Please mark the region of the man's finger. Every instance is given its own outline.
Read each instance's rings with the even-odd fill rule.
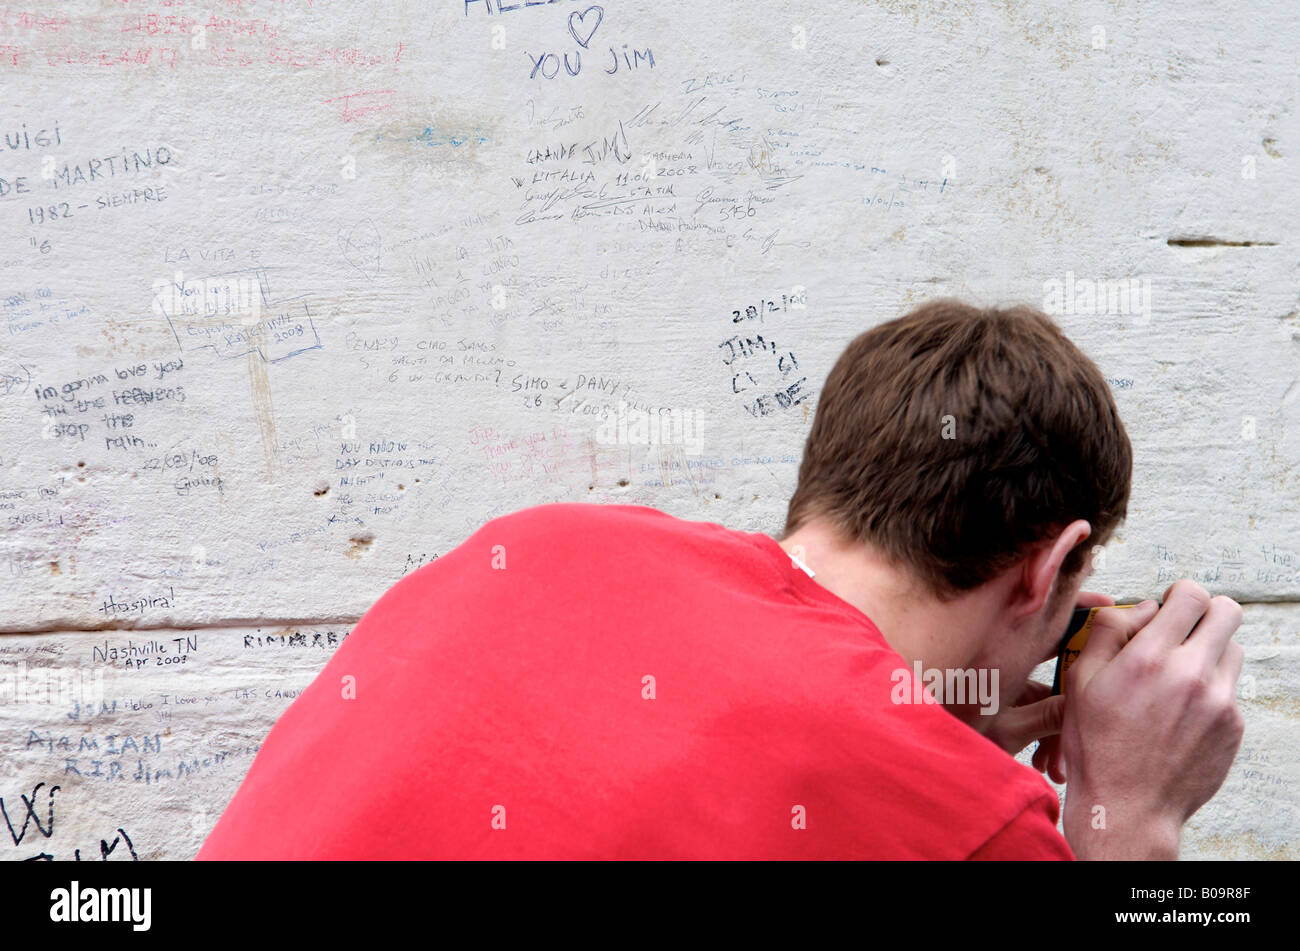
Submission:
[[[1204,664],[1207,670],[1217,667],[1231,638],[1240,625],[1243,614],[1240,604],[1225,596],[1218,596],[1211,599],[1209,608],[1188,638],[1184,646],[1193,650],[1202,651],[1204,655]]]
[[[1225,647],[1223,655],[1218,666],[1221,676],[1229,678],[1234,687],[1234,691],[1244,665],[1244,651],[1239,643],[1230,640]]]
[[[1027,680],[1016,700],[1016,705],[1023,705],[1036,702],[1051,696],[1051,686],[1034,680]]]
[[[1005,750],[1014,754],[1020,751],[1031,742],[1060,732],[1064,711],[1064,697],[1055,696],[1030,704],[1014,707],[1001,713],[992,739]]]
[[[1076,607],[1090,607],[1113,606],[1115,602],[1112,596],[1098,592],[1086,591],[1080,591],[1077,596],[1075,601]]]
[[[1126,643],[1156,616],[1158,608],[1156,602],[1148,600],[1132,607],[1102,609],[1094,617],[1090,634],[1081,654],[1075,660],[1067,674],[1068,681],[1067,692],[1072,693],[1084,685],[1120,652]]]
[[[1112,606],[1115,604],[1114,598],[1109,595],[1097,592],[1085,591],[1080,591],[1075,600],[1075,609]],[[1057,647],[1054,643],[1048,653],[1041,659],[1040,663],[1054,660],[1059,652]]]
[[[1052,781],[1061,784],[1066,783],[1066,776],[1063,766],[1063,756],[1059,734],[1040,738],[1032,757],[1032,764],[1034,768],[1050,777]]]
[[[1211,597],[1203,587],[1189,579],[1180,579],[1166,590],[1162,605],[1154,618],[1137,637],[1138,642],[1143,648],[1164,651],[1180,645],[1210,607]]]
[[[1051,749],[1048,761],[1048,774],[1053,781],[1062,785],[1068,781],[1068,775],[1065,766],[1063,748],[1058,741]]]

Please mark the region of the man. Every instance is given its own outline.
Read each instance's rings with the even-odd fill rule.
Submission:
[[[492,520],[451,552],[399,581],[370,609],[314,682],[279,719],[198,858],[331,858],[1176,858],[1181,826],[1220,787],[1243,735],[1234,694],[1243,654],[1231,637],[1241,620],[1240,606],[1184,580],[1135,609],[1102,611],[1060,698],[1026,679],[1052,653],[1075,605],[1111,605],[1109,597],[1080,591],[1093,547],[1105,543],[1127,513],[1132,449],[1100,372],[1044,315],[1026,308],[982,310],[940,299],[856,337],[825,382],[780,541],[635,506],[543,505]],[[1035,765],[1068,785],[1061,837],[1054,789],[1011,755],[1038,738]]]

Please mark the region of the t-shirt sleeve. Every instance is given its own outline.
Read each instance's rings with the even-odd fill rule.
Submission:
[[[1060,808],[1053,796],[1046,794],[1032,802],[1009,822],[967,857],[972,861],[1017,861],[1074,860],[1075,856],[1064,838],[1056,828],[1055,816]]]

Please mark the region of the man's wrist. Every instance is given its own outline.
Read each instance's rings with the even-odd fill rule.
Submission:
[[[1069,789],[1063,820],[1064,835],[1076,857],[1082,860],[1177,860],[1179,853],[1182,821],[1160,809],[1153,807],[1143,808],[1128,800],[1111,800]]]

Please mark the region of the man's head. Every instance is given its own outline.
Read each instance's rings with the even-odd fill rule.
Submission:
[[[1127,513],[1133,452],[1108,386],[1096,366],[1044,315],[1028,307],[979,309],[949,298],[925,303],[904,316],[862,333],[847,346],[823,386],[787,516],[782,546],[820,534],[844,552],[869,553],[873,564],[889,567],[893,592],[933,608],[930,619],[959,614],[989,628],[976,632],[965,656],[1007,662],[1004,679],[1028,662],[1025,673],[1041,660],[1054,625],[1059,634],[1088,568],[1092,547],[1105,544]],[[901,624],[901,611],[884,606],[884,592],[864,600]]]

